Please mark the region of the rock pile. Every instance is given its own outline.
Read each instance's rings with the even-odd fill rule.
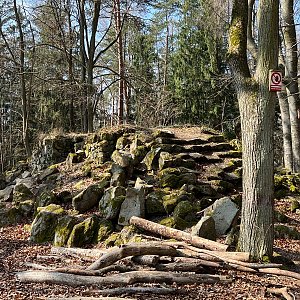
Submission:
[[[27,171],[17,175],[9,182],[5,179],[1,181],[0,199],[1,207],[1,226],[20,221],[25,218],[34,217],[31,228],[31,240],[35,242],[51,242],[55,245],[78,247],[91,243],[102,242],[106,245],[120,244],[125,242],[141,240],[143,236],[136,233],[135,227],[128,226],[130,217],[135,216],[146,218],[170,227],[190,231],[192,226],[197,225],[191,232],[213,239],[230,231],[232,224],[236,221],[239,210],[241,181],[241,153],[220,134],[213,132],[203,132],[192,138],[179,138],[170,130],[145,130],[134,128],[122,128],[117,130],[104,130],[96,134],[78,137],[68,144],[61,153],[61,157],[54,159],[56,164],[36,172],[45,166],[45,162],[49,161],[53,162],[53,151],[49,145],[64,144],[57,142],[47,142],[48,148],[36,154],[32,163],[35,174]],[[203,226],[210,229],[205,230]]]

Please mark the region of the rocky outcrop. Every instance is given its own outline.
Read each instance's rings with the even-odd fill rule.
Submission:
[[[136,216],[149,218],[168,226],[180,229],[189,229],[199,221],[199,214],[218,199],[228,194],[238,193],[240,186],[241,154],[219,134],[205,131],[201,135],[191,138],[178,137],[172,132],[164,130],[152,131],[126,127],[115,130],[103,130],[95,134],[61,138],[57,137],[47,138],[41,142],[39,151],[34,154],[32,163],[34,175],[22,172],[11,174],[12,181],[4,189],[0,190],[0,203],[15,203],[13,215],[17,212],[21,215],[33,216],[33,206],[35,210],[35,218],[32,225],[31,240],[37,242],[51,241],[58,246],[67,245],[77,247],[94,242],[102,242],[106,245],[118,244],[138,236],[127,227],[130,216]],[[225,233],[232,225],[227,223],[227,229],[220,229],[215,216],[212,215],[218,235]],[[31,201],[31,209],[25,208],[26,201]],[[211,232],[210,238],[214,238],[215,233]],[[217,215],[218,205],[214,209]],[[204,234],[200,229],[198,234]]]

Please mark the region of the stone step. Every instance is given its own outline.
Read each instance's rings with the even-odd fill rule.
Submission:
[[[196,163],[200,164],[207,163],[219,163],[223,161],[223,159],[217,156],[211,155],[204,155],[196,152],[193,152],[189,153],[179,153],[176,157],[187,160],[189,159],[193,159]]]
[[[210,136],[202,138],[201,138],[181,139],[173,137],[160,137],[156,138],[156,142],[160,144],[167,144],[186,145],[201,145],[211,143],[221,143],[225,142],[225,138],[221,135],[216,135],[214,136]]]
[[[226,151],[233,150],[233,146],[229,143],[223,142],[225,143],[211,143],[200,145],[187,145],[167,144],[163,144],[159,145],[162,151],[168,152],[172,154],[179,153],[193,152],[196,153],[206,153],[221,152]],[[222,159],[224,157],[218,156]],[[225,155],[224,158],[226,157]]]

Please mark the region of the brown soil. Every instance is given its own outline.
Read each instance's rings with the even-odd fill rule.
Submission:
[[[0,299],[46,299],[49,297],[57,297],[86,296],[95,297],[100,296],[92,290],[107,288],[98,286],[74,288],[56,285],[40,284],[22,284],[16,280],[15,272],[31,269],[26,263],[37,263],[49,267],[72,266],[87,266],[92,262],[81,259],[65,258],[58,260],[51,258],[41,260],[40,256],[49,255],[51,246],[33,244],[28,241],[29,234],[27,230],[28,225],[23,224],[15,226],[1,228],[0,233],[0,279]],[[259,274],[261,275],[225,270],[219,270],[217,273],[229,276],[233,279],[232,283],[225,285],[215,284],[213,285],[207,284],[183,286],[178,287],[183,294],[161,296],[146,294],[124,295],[118,296],[123,298],[146,299],[179,299],[183,300],[210,299],[283,299],[279,297],[269,294],[266,290],[270,287],[281,287],[286,286],[295,298],[293,299],[300,299],[300,282],[294,279],[280,276]],[[275,242],[275,251],[280,253],[293,260],[295,264],[291,269],[300,273],[300,242],[295,240],[277,239]],[[289,212],[289,200],[281,200],[277,202],[277,206],[281,211],[286,213],[290,218],[290,225],[296,226],[300,231],[300,215],[298,214]]]

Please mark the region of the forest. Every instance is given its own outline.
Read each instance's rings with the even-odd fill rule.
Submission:
[[[241,286],[246,283],[252,296],[256,289],[264,299],[273,294],[288,299],[298,296],[299,274],[300,156],[299,40],[300,2],[295,0],[38,0],[3,0],[0,5],[0,198],[5,253],[17,245],[9,242],[11,235],[28,237],[29,242],[24,244],[24,251],[39,244],[36,257],[45,251],[69,251],[78,247],[96,245],[93,264],[73,268],[57,263],[54,267],[28,263],[22,266],[16,249],[17,260],[13,260],[17,280],[21,283],[55,284],[73,287],[98,284],[151,283],[195,284],[204,283],[231,284],[234,291],[225,290],[231,297],[242,295]],[[206,235],[194,229],[207,218],[212,224]],[[218,215],[228,210],[233,217],[226,216],[221,222],[230,224],[220,231],[217,223]],[[237,286],[233,278],[243,278],[240,272],[248,272],[247,281]],[[144,256],[156,255],[155,261],[143,263]],[[98,257],[102,246],[115,246]],[[17,292],[25,297],[28,293],[22,284]],[[132,239],[131,233],[138,236],[140,245]],[[25,265],[40,271],[24,271]],[[254,285],[262,279],[262,287]],[[194,287],[192,292],[202,299]],[[60,286],[54,293],[63,293]],[[10,285],[14,284],[11,276],[8,280]],[[161,238],[175,238],[178,242]],[[205,287],[206,296],[211,291]],[[9,285],[5,292],[12,292]]]
[[[102,127],[125,123],[148,127],[163,126],[174,124],[203,124],[232,135],[238,124],[238,107],[226,56],[228,41],[228,28],[230,20],[230,1],[71,1],[19,1],[2,1],[0,13],[0,45],[1,89],[0,93],[1,121],[1,152],[0,165],[2,171],[13,166],[17,161],[29,156],[39,135],[53,131],[72,132],[91,132]]]

